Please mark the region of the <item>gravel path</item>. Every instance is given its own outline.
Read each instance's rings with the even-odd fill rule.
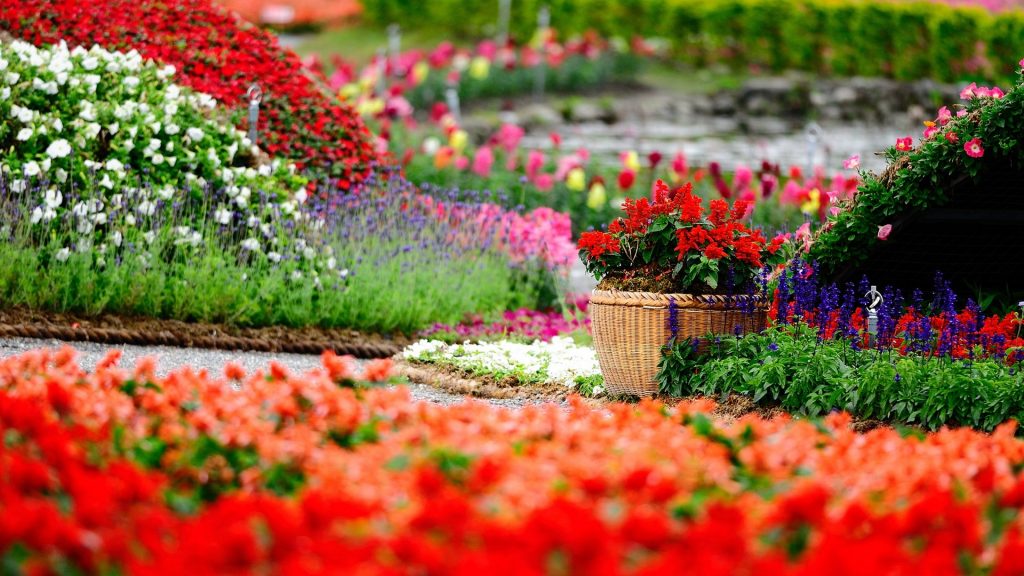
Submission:
[[[157,373],[162,377],[177,369],[189,366],[197,370],[206,369],[212,374],[220,374],[226,362],[233,361],[239,364],[248,372],[266,368],[271,360],[276,360],[295,373],[302,373],[321,365],[319,356],[280,353],[247,352],[167,347],[147,347],[127,345],[110,345],[87,342],[64,342],[57,340],[18,339],[0,339],[0,359],[18,355],[37,348],[59,348],[66,344],[75,348],[79,353],[78,360],[83,369],[90,370],[112,349],[122,350],[121,366],[130,369],[134,367],[136,361],[142,357],[153,356],[157,358]],[[465,401],[467,397],[451,394],[426,385],[414,384],[409,386],[413,399],[444,405],[452,405]],[[486,401],[495,405],[514,408],[523,406],[531,401],[519,399],[494,399]]]

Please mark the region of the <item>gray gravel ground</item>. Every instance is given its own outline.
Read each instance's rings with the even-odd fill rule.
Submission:
[[[18,339],[0,339],[0,359],[17,355],[37,348],[59,348],[66,344],[70,345],[78,351],[78,361],[84,370],[92,370],[110,349],[119,349],[123,352],[120,366],[131,369],[139,358],[153,356],[157,358],[157,374],[163,376],[174,370],[188,366],[198,370],[205,368],[212,373],[219,374],[227,362],[233,361],[239,364],[248,372],[267,368],[271,360],[276,360],[295,373],[302,373],[320,365],[320,356],[278,353],[247,352],[167,347],[162,346],[148,347],[125,345],[110,345],[86,342],[74,342],[66,343],[58,340]],[[467,398],[451,394],[426,385],[415,384],[408,387],[414,399],[445,405],[458,404]],[[495,399],[487,401],[495,405],[516,408],[531,402],[518,399]]]

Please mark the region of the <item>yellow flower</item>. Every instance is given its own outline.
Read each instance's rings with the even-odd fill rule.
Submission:
[[[586,181],[586,176],[584,170],[578,167],[570,170],[566,177],[566,186],[573,191],[582,191],[585,189]]]
[[[358,114],[365,116],[373,116],[383,111],[385,104],[383,100],[376,98],[369,98],[358,103],[356,107]]]
[[[457,154],[461,154],[468,142],[468,133],[464,130],[459,129],[452,132],[449,138],[449,145],[454,149]]]
[[[428,64],[423,61],[419,61],[413,66],[412,73],[412,77],[414,85],[419,85],[428,77],[430,69]]]
[[[604,185],[599,182],[595,182],[590,188],[587,200],[587,206],[594,210],[601,208],[607,201],[607,193]]]
[[[343,100],[347,101],[354,98],[359,94],[361,90],[358,84],[352,83],[348,83],[342,87],[339,91],[339,97]]]
[[[486,79],[489,73],[490,62],[483,56],[478,56],[473,58],[469,67],[469,76],[478,80]]]
[[[636,151],[630,151],[622,154],[622,158],[623,166],[635,173],[639,173],[641,166],[638,154]]]
[[[821,192],[816,188],[809,192],[808,196],[808,200],[801,205],[801,211],[806,214],[812,214],[819,211],[821,204]]]

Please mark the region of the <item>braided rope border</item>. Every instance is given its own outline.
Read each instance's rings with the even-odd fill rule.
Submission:
[[[14,338],[53,339],[78,342],[93,342],[105,344],[124,344],[142,346],[168,346],[186,348],[199,348],[276,353],[319,354],[326,350],[331,350],[340,355],[350,355],[361,359],[386,358],[397,354],[402,350],[398,344],[344,342],[303,338],[289,339],[275,339],[233,336],[222,334],[203,336],[188,335],[168,330],[155,331],[117,328],[76,327],[48,324],[0,324],[0,338]]]

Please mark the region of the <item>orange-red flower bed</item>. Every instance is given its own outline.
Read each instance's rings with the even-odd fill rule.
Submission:
[[[837,414],[819,422],[750,417],[718,422],[703,415],[711,405],[692,401],[671,408],[652,402],[591,408],[577,402],[512,410],[474,401],[448,407],[412,401],[406,388],[349,388],[353,379],[386,379],[388,362],[367,365],[361,373],[348,360],[327,355],[322,369],[298,377],[273,364],[267,372],[248,375],[229,365],[223,376],[184,371],[159,379],[148,362],[131,372],[116,368],[116,355],[88,374],[78,368],[70,351],[36,352],[0,362],[0,554],[6,563],[44,572],[213,573],[341,573],[676,574],[1017,574],[1024,570],[1024,525],[1018,512],[1024,504],[1024,445],[1009,423],[990,436],[964,429],[924,435],[881,428],[862,435],[848,429],[849,417]]]

